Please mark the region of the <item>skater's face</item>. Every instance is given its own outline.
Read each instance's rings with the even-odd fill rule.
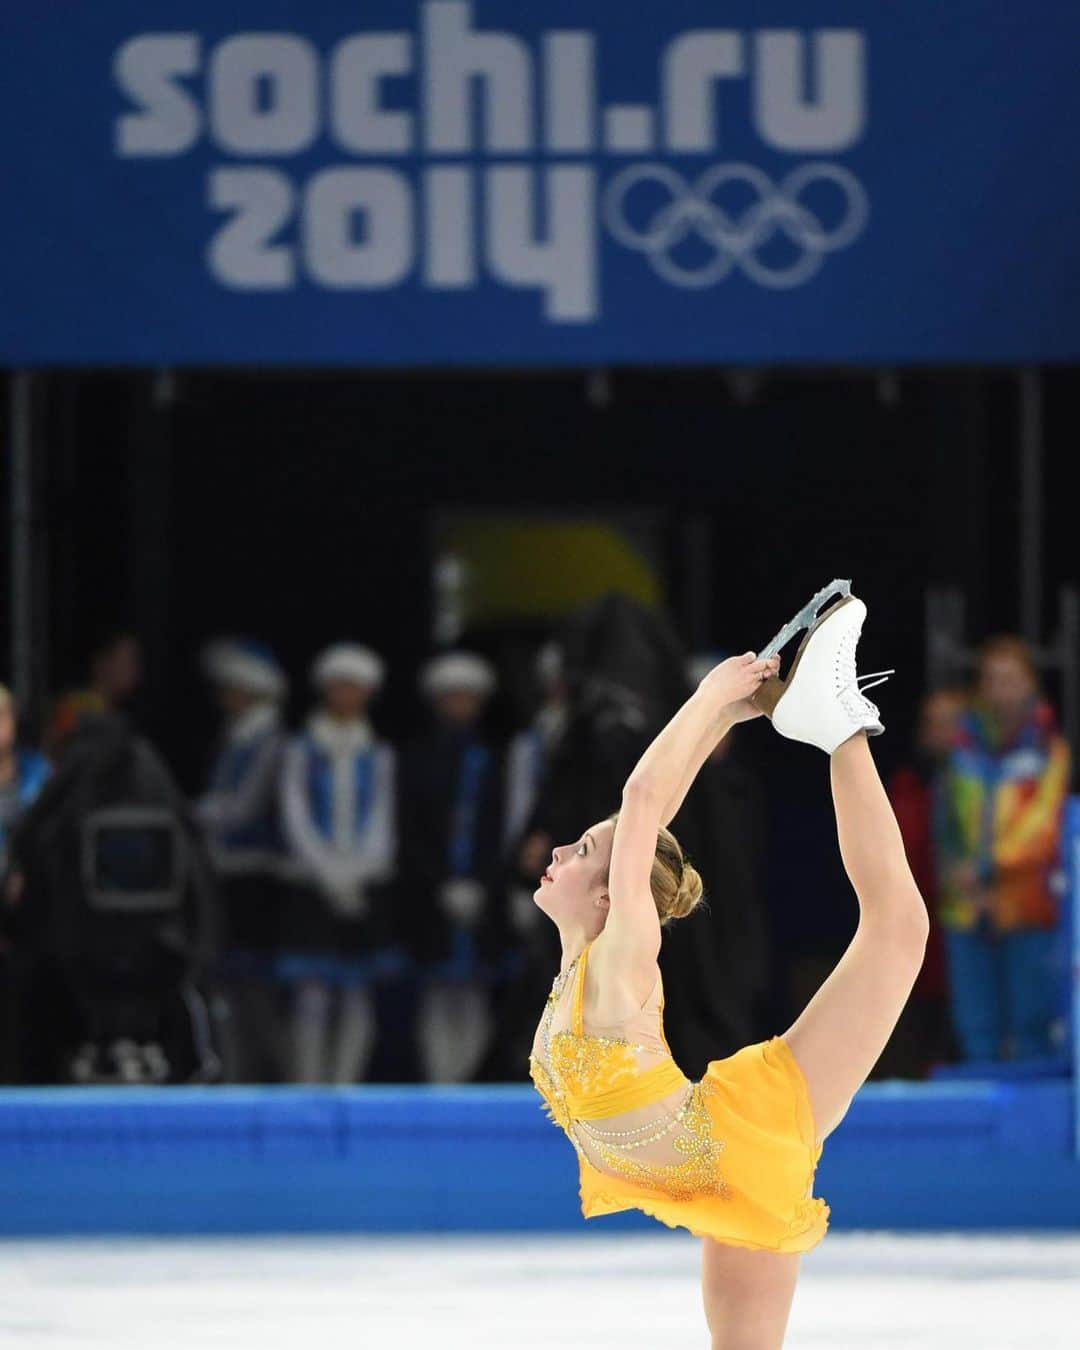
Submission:
[[[555,921],[577,921],[587,928],[603,926],[609,903],[607,886],[614,829],[613,822],[605,820],[591,826],[574,842],[553,847],[551,860],[534,894],[539,907]]]

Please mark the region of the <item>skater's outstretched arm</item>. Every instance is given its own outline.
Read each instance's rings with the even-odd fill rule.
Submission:
[[[696,777],[717,746],[737,723],[753,719],[762,715],[762,711],[748,698],[733,703],[723,708],[714,723],[704,735],[696,748],[682,782],[665,807],[662,816],[662,824],[668,826],[677,814]],[[772,658],[774,671],[779,669],[779,656]]]
[[[741,720],[740,709],[766,678],[778,670],[778,657],[759,662],[752,651],[720,663],[705,678],[644,752],[625,784],[613,843],[609,880],[610,910],[605,928],[608,944],[623,947],[628,957],[655,955],[660,939],[658,919],[650,882],[658,830],[677,810],[706,757],[707,751],[733,721]]]

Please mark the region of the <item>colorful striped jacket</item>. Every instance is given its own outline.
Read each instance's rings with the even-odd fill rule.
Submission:
[[[1049,702],[1035,698],[1019,731],[1005,742],[991,710],[976,700],[963,716],[944,774],[936,811],[935,830],[940,882],[938,919],[944,927],[969,931],[978,921],[972,898],[950,878],[951,865],[960,860],[971,860],[989,895],[989,916],[996,930],[1054,927],[1058,920],[1058,898],[1051,880],[1059,864],[1062,815],[1070,777],[1070,753]]]

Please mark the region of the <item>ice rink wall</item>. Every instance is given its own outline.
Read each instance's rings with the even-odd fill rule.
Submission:
[[[543,1114],[531,1087],[427,1087],[12,1090],[0,1101],[0,1232],[6,1235],[97,1233],[362,1232],[571,1230],[586,1226],[577,1207],[576,1161],[570,1146]],[[832,1205],[832,1226],[913,1229],[1076,1227],[1080,1222],[1080,1163],[1072,1154],[1072,1090],[1068,1079],[1037,1082],[880,1083],[865,1086],[840,1129],[826,1142],[815,1190]],[[588,1221],[588,1230],[656,1226],[632,1213]]]
[[[578,1208],[576,1157],[528,1084],[427,1086],[7,1089],[0,1093],[0,1234],[491,1231],[572,1230],[586,1227]],[[814,1190],[830,1203],[832,1226],[935,1230],[1080,1227],[1080,1170],[1076,1060],[1080,1046],[1074,1016],[1070,1047],[1074,1072],[1053,1077],[967,1077],[977,1066],[950,1066],[948,1078],[928,1082],[886,1081],[865,1084],[838,1130],[827,1139]],[[1063,845],[1067,890],[1062,933],[1076,958],[1064,973],[1080,1008],[1080,798],[1068,804]],[[655,1222],[637,1213],[589,1220],[588,1230],[655,1227]],[[1025,1066],[1000,1065],[999,1074],[1022,1074]]]

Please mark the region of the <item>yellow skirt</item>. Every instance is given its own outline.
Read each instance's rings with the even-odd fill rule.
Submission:
[[[703,1098],[714,1124],[714,1137],[723,1141],[722,1172],[729,1189],[727,1196],[705,1195],[676,1200],[627,1179],[606,1174],[579,1156],[581,1209],[585,1218],[637,1208],[671,1227],[683,1227],[698,1236],[741,1247],[780,1252],[805,1252],[819,1244],[828,1227],[829,1205],[811,1194],[821,1146],[815,1146],[815,1127],[805,1076],[785,1040],[778,1036],[749,1045],[726,1058],[709,1062],[706,1073],[711,1090]]]

